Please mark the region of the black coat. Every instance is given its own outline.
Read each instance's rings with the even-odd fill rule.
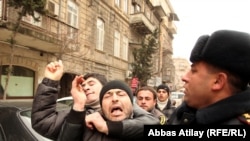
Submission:
[[[155,108],[159,110],[168,118],[171,116],[176,108],[176,106],[175,108],[172,104],[172,102],[169,98],[168,101],[166,105],[163,109],[163,110],[160,109],[157,103],[155,107],[157,107]]]
[[[31,119],[33,129],[43,136],[52,139],[57,139],[65,121],[70,115],[70,110],[56,111],[56,101],[58,96],[59,88],[59,81],[55,81],[45,78],[44,78],[38,86],[34,99],[32,108]],[[134,104],[133,112],[134,118],[130,120],[125,120],[119,123],[120,126],[108,126],[110,134],[118,136],[124,136],[132,138],[135,136],[143,136],[143,124],[159,124],[159,119],[155,117],[150,113],[147,112],[138,106],[139,105]],[[87,109],[86,113],[90,113],[87,111],[94,111],[91,109]],[[81,117],[83,113],[79,113]],[[84,119],[79,118],[83,121]],[[114,122],[117,123],[119,122]]]
[[[168,124],[173,125],[192,125],[196,124],[201,125],[215,124],[228,125],[236,125],[249,124],[247,121],[247,117],[244,116],[244,114],[249,114],[250,112],[250,89],[248,89],[244,91],[233,95],[229,97],[202,109],[196,110],[187,106],[185,102],[182,103],[175,111],[170,118]]]

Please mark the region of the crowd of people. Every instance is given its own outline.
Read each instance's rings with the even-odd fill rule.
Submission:
[[[199,37],[190,55],[191,69],[181,78],[184,82],[185,94],[182,104],[176,108],[170,98],[171,91],[167,85],[161,84],[155,89],[149,86],[144,86],[140,88],[133,94],[130,87],[124,82],[120,80],[115,80],[107,81],[106,77],[100,74],[92,73],[76,76],[72,82],[71,94],[74,102],[70,110],[56,111],[56,102],[60,88],[59,82],[64,72],[62,60],[52,62],[47,65],[45,69],[44,78],[37,88],[36,94],[33,103],[31,121],[32,119],[32,127],[40,134],[48,138],[63,141],[65,140],[84,141],[143,140],[143,131],[144,125],[160,125],[164,126],[173,125],[206,125],[210,124],[233,125],[250,125],[250,91],[249,87],[250,75],[250,34],[242,32],[230,30],[219,30],[209,35],[203,35]]]

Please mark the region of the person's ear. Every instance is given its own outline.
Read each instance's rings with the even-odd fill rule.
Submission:
[[[215,80],[214,78],[214,81],[212,85],[213,85],[212,88],[213,90],[217,90],[222,89],[225,85],[227,81],[227,75],[224,73],[218,73],[218,75],[217,75]]]

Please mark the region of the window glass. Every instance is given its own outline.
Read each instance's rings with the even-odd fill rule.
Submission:
[[[34,79],[35,73],[34,71],[24,67],[18,66],[11,66],[13,67],[9,78],[8,85],[7,96],[10,97],[31,97],[33,96],[34,88]],[[0,97],[3,96],[3,91],[7,81],[6,81],[8,78],[9,66],[7,65],[3,65],[5,66],[0,66],[1,77],[0,90]],[[26,83],[23,83],[24,82]]]
[[[124,1],[123,10],[127,15],[128,7],[128,1],[126,0],[122,0]]]
[[[72,26],[77,28],[78,26],[78,7],[74,2],[70,1],[68,1],[68,24]]]
[[[115,5],[119,7],[120,7],[120,0],[115,0]]]
[[[115,29],[114,40],[114,56],[119,57],[120,57],[120,33],[116,30]]]
[[[97,43],[96,47],[98,50],[102,50],[103,51],[104,37],[104,23],[101,19],[97,19]]]
[[[128,38],[125,36],[123,36],[123,39],[121,53],[121,58],[125,60],[128,60]]]

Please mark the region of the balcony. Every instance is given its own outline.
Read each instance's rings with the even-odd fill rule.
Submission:
[[[57,53],[61,52],[61,47],[66,45],[62,45],[65,41],[65,36],[66,38],[68,34],[64,34],[64,38],[62,38],[62,35],[57,34],[57,26],[60,24],[61,29],[63,29],[66,31],[71,28],[70,26],[55,19],[48,17],[43,17],[43,21],[40,26],[28,23],[27,21],[22,21],[17,34],[15,38],[16,44],[18,46],[36,50],[38,50],[46,52]],[[8,43],[9,40],[13,31],[11,29],[13,28],[14,24],[14,19],[8,18],[7,22],[2,20],[0,22],[0,41],[3,42]],[[65,51],[69,52],[70,50],[71,49],[66,47],[63,51],[65,52]]]
[[[165,17],[161,19],[163,19],[163,27],[168,30],[171,34],[176,34],[177,32],[177,28],[173,21],[169,20],[169,18]]]
[[[173,50],[172,47],[167,47],[165,48],[164,46],[163,53],[164,56],[170,54],[172,55],[173,54]]]
[[[168,23],[168,27],[169,31],[173,34],[176,34],[177,33],[177,29],[176,25],[172,22],[170,22]]]
[[[138,33],[143,35],[152,33],[156,28],[144,14],[145,13],[134,13],[136,14],[131,14],[130,17],[130,26],[138,32]]]
[[[150,0],[151,3],[154,8],[154,12],[157,18],[159,18],[158,20],[162,19],[160,18],[166,16],[167,16],[168,11],[165,10],[169,9],[167,4],[166,1],[162,0]]]

